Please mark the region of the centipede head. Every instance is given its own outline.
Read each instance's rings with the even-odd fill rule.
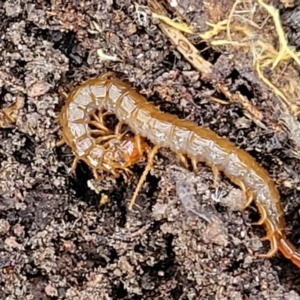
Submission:
[[[128,170],[128,166],[129,167],[139,161],[143,155],[145,148],[144,144],[142,144],[133,137],[126,135],[121,138],[115,138],[108,141],[105,146],[106,150],[104,154],[102,163],[108,166],[112,169]]]

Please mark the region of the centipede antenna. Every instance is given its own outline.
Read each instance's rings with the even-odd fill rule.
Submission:
[[[146,179],[147,174],[148,174],[152,167],[154,158],[159,148],[158,146],[154,146],[150,153],[148,155],[148,161],[143,173],[140,178],[137,186],[131,199],[129,206],[129,210],[132,210],[132,208],[135,203],[135,201],[142,186]]]

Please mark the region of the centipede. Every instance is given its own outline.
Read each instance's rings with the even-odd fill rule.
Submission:
[[[93,170],[96,178],[98,171],[115,171],[119,169],[126,169],[140,159],[144,152],[147,152],[148,159],[146,167],[140,179],[129,204],[129,209],[133,207],[139,191],[149,171],[152,167],[155,155],[160,148],[165,147],[176,153],[183,165],[188,166],[188,157],[195,172],[197,171],[197,163],[203,163],[212,168],[216,179],[220,171],[234,184],[239,187],[247,198],[246,208],[254,201],[260,214],[260,219],[254,225],[263,225],[267,233],[264,239],[270,242],[270,250],[265,254],[257,254],[258,257],[267,258],[273,257],[278,251],[300,268],[300,254],[286,236],[284,232],[285,225],[283,209],[281,204],[279,191],[267,171],[247,152],[237,147],[229,140],[219,136],[212,130],[199,126],[195,123],[179,118],[175,115],[162,112],[128,84],[120,80],[111,72],[94,79],[90,79],[73,89],[69,95],[59,117],[62,128],[63,141],[70,146],[75,157],[72,169],[76,168],[77,161],[82,160]],[[116,126],[116,130],[111,134],[104,125],[102,118],[103,113],[114,114],[120,123]],[[123,124],[127,125],[134,134],[134,138],[128,138],[121,130]],[[120,147],[125,142],[129,143],[130,147]],[[94,130],[88,125],[92,123],[98,128]],[[149,142],[155,145],[149,149]],[[97,122],[92,122],[92,117],[96,118]],[[110,148],[112,142],[115,146]]]

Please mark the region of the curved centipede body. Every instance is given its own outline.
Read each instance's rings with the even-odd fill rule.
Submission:
[[[86,164],[90,166],[96,178],[99,179],[99,171],[108,171],[112,172],[114,176],[118,176],[118,170],[124,170],[130,173],[128,167],[138,161],[142,156],[144,151],[149,151],[149,147],[143,138],[130,136],[121,132],[121,125],[116,132],[112,132],[104,126],[102,110],[100,110],[92,95],[84,93],[81,89],[77,95],[76,90],[67,97],[66,105],[63,108],[59,117],[63,130],[62,129],[63,140],[58,143],[58,146],[65,142],[72,148],[75,158],[72,167],[73,174],[79,160],[83,160]],[[86,101],[90,96],[93,101]],[[90,125],[97,128],[91,130]],[[98,116],[94,113],[98,110]],[[93,116],[97,120],[91,120]],[[123,124],[119,123],[116,127]]]
[[[128,125],[131,130],[137,135],[148,139],[154,144],[156,150],[162,147],[168,147],[182,158],[186,154],[191,160],[194,167],[197,162],[202,162],[216,170],[223,172],[232,182],[241,188],[248,198],[247,206],[254,200],[260,213],[261,217],[257,224],[264,225],[267,231],[266,239],[270,241],[271,248],[267,254],[259,256],[266,257],[272,257],[278,250],[300,268],[300,255],[293,246],[286,238],[283,232],[284,228],[284,221],[279,192],[266,170],[261,167],[247,152],[238,148],[229,140],[220,137],[209,129],[200,127],[194,123],[180,119],[176,116],[162,112],[150,103],[134,89],[127,84],[117,79],[110,73],[97,78],[89,80],[73,90],[69,96],[60,116],[60,121],[63,128],[63,137],[67,144],[71,146],[77,159],[83,159],[93,170],[106,169],[105,165],[109,164],[109,158],[106,162],[105,154],[110,150],[98,144],[91,134],[88,125],[91,114],[97,109],[101,111],[105,110],[116,115],[119,121]],[[140,150],[140,146],[135,146]]]

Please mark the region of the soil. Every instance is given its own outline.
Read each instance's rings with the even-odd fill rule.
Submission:
[[[0,2],[0,107],[3,112],[12,105],[11,122],[1,122],[0,139],[0,299],[273,299],[300,299],[299,269],[279,254],[271,259],[257,258],[256,253],[268,253],[269,243],[259,241],[265,234],[263,227],[250,225],[259,218],[255,205],[242,212],[243,194],[222,175],[215,189],[212,171],[201,164],[197,175],[182,167],[175,154],[166,149],[161,149],[155,159],[154,166],[141,190],[134,210],[128,211],[128,202],[145,167],[146,158],[130,168],[134,175],[127,180],[123,176],[116,178],[108,172],[101,182],[96,182],[88,166],[80,161],[75,175],[69,172],[74,158],[71,149],[65,145],[57,148],[56,144],[61,138],[61,129],[57,118],[65,100],[64,94],[85,80],[112,71],[134,87],[162,110],[210,128],[249,152],[269,171],[281,194],[287,222],[287,235],[296,247],[300,248],[300,218],[299,159],[290,153],[291,145],[288,135],[259,127],[244,115],[243,108],[237,102],[226,105],[209,100],[216,92],[212,85],[201,80],[197,71],[184,59],[159,28],[158,21],[151,17],[146,1],[118,0],[99,1],[59,0],[9,0]],[[214,74],[231,80],[232,86],[256,97],[258,107],[268,112],[267,91],[260,89],[253,70],[241,68],[244,56],[232,58],[229,53],[222,53],[202,43],[196,46],[215,67]],[[275,1],[291,45],[299,48],[299,7],[285,7],[284,2]],[[184,0],[176,11],[201,28],[212,14],[206,7],[190,7],[191,1]],[[219,5],[213,13],[221,15],[232,7],[233,1],[217,1]]]

